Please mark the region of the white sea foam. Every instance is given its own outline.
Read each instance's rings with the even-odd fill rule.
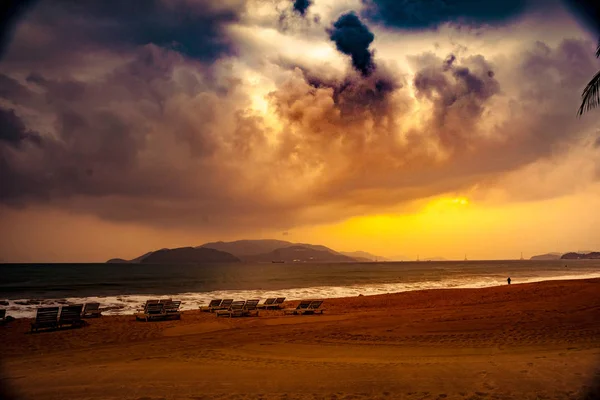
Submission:
[[[34,317],[36,308],[42,306],[57,306],[65,304],[74,304],[90,302],[100,302],[104,315],[124,315],[131,314],[139,310],[148,299],[165,298],[173,298],[182,301],[181,310],[194,310],[216,298],[249,299],[264,299],[268,297],[285,297],[289,300],[353,297],[360,295],[372,295],[430,289],[457,288],[482,288],[502,285],[506,284],[503,278],[495,277],[479,277],[452,278],[436,281],[428,281],[404,283],[400,282],[396,283],[367,284],[343,286],[324,286],[297,288],[276,291],[256,290],[224,290],[194,293],[173,293],[172,295],[160,296],[150,294],[146,295],[129,295],[94,297],[74,297],[63,299],[44,299],[40,300],[28,299],[8,300],[8,306],[2,306],[7,309],[7,314],[16,318]],[[600,278],[600,272],[595,273],[517,278],[513,280],[513,284],[544,281]]]

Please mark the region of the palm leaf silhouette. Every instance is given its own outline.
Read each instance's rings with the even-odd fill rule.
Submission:
[[[600,106],[600,71],[598,71],[592,79],[587,85],[584,90],[582,94],[582,102],[580,107],[578,111],[578,116],[580,116],[584,113],[596,107]],[[600,59],[600,39],[596,51],[596,57]]]

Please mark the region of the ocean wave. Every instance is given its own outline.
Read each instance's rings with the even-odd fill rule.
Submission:
[[[181,310],[194,310],[216,298],[230,298],[238,300],[247,299],[264,299],[270,297],[284,297],[288,300],[336,298],[373,295],[431,289],[468,288],[481,288],[505,285],[504,277],[496,276],[477,277],[454,277],[437,281],[401,282],[362,284],[343,286],[326,286],[304,287],[273,291],[265,290],[221,290],[198,293],[173,293],[169,295],[157,295],[153,294],[108,296],[74,297],[50,299],[27,299],[5,300],[9,304],[2,307],[7,309],[7,315],[17,318],[29,318],[34,317],[37,308],[43,306],[58,306],[68,304],[77,304],[91,302],[99,302],[104,315],[129,315],[139,310],[148,299],[173,298],[182,301]],[[546,276],[534,276],[512,280],[514,284],[556,280],[564,280],[600,278],[600,272],[593,273]]]

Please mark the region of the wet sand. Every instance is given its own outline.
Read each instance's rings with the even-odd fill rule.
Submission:
[[[281,311],[262,312],[258,318],[216,318],[214,314],[186,311],[180,321],[138,322],[131,316],[115,316],[92,319],[84,328],[29,334],[29,319],[17,320],[0,327],[3,386],[20,399],[279,399],[600,399],[600,279],[590,280],[556,281],[478,289],[434,290],[328,300],[324,301],[325,314],[312,316],[283,316]]]

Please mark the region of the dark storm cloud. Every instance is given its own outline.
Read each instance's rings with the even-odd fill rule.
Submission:
[[[305,15],[312,2],[311,0],[294,0],[293,7],[294,11],[298,13],[303,16]]]
[[[52,57],[69,56],[82,51],[98,51],[104,48],[122,50],[151,43],[160,46],[172,48],[190,57],[204,61],[212,61],[224,54],[231,54],[235,51],[231,42],[223,31],[224,24],[236,21],[244,6],[242,1],[230,2],[220,6],[209,0],[193,2],[182,0],[166,1],[162,0],[132,1],[109,0],[103,1],[88,0],[74,1],[61,1],[39,0],[30,7],[21,20],[34,27],[36,31],[44,32],[44,46],[40,46],[39,38],[24,36],[18,39],[10,56],[14,61],[45,61]]]
[[[10,42],[14,28],[22,16],[33,3],[35,3],[35,0],[5,0],[0,3],[0,59],[1,59],[7,46]]]
[[[481,56],[475,56],[464,61],[468,66],[455,66],[456,57],[452,53],[442,62],[436,58],[432,60],[427,57],[423,57],[420,62],[423,67],[415,73],[413,82],[417,97],[430,101],[433,106],[433,123],[442,143],[446,146],[462,146],[467,139],[467,134],[475,122],[479,120],[487,102],[491,97],[499,93],[500,87],[494,76],[491,65]]]
[[[375,37],[370,31],[367,26],[363,24],[355,13],[350,12],[340,16],[339,18],[328,31],[331,40],[334,41],[338,50],[343,53],[351,56],[352,64],[363,76],[367,76],[376,68],[373,59],[373,53],[369,48]]]
[[[23,122],[15,113],[13,109],[8,109],[0,108],[0,142],[4,142],[14,147],[18,147],[22,142],[27,140],[37,144],[41,141],[40,136],[36,133],[28,130]]]
[[[390,111],[390,106],[389,99],[393,92],[402,86],[395,77],[388,72],[380,69],[368,77],[358,77],[349,76],[339,81],[333,80],[321,79],[317,76],[307,74],[306,77],[308,83],[316,88],[332,89],[332,98],[341,115],[347,122],[351,122],[356,118],[360,118],[363,113],[367,112],[374,116],[386,116]]]
[[[0,97],[10,101],[22,101],[28,98],[30,94],[27,88],[22,85],[16,80],[6,75],[0,73]]]
[[[596,35],[600,36],[600,2],[596,0],[563,0],[568,9],[572,11],[576,18],[583,22],[588,28],[593,30]]]
[[[366,7],[363,14],[373,20],[381,21],[389,26],[405,29],[434,29],[445,23],[463,23],[477,26],[487,24],[503,23],[522,14],[531,1],[521,0],[486,1],[474,0],[362,0]]]

